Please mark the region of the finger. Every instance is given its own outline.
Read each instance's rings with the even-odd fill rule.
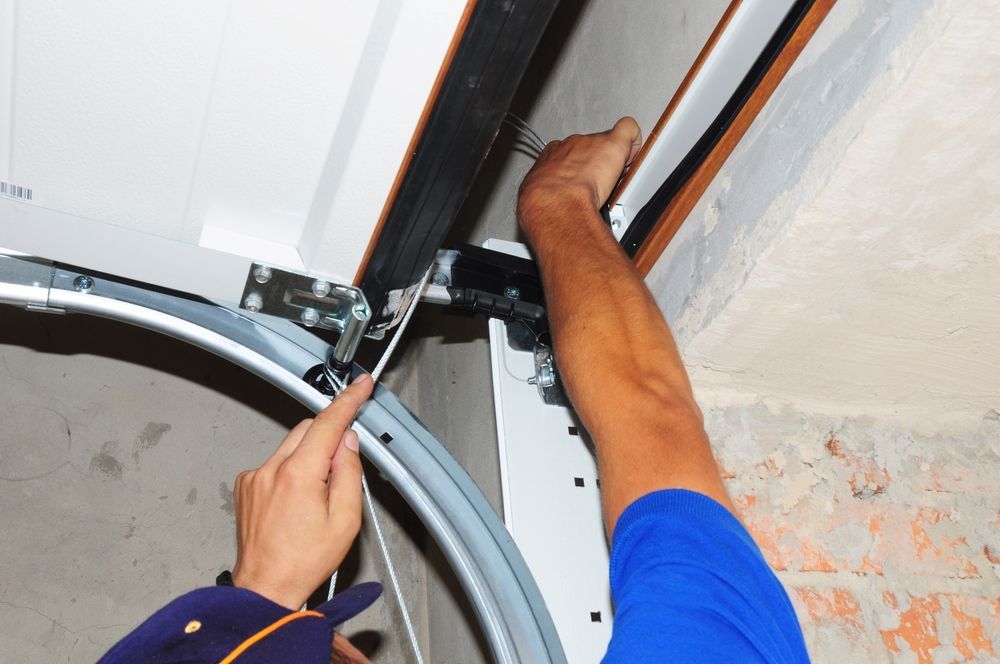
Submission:
[[[640,149],[642,144],[642,139],[641,130],[636,121],[632,118],[627,116],[620,119],[611,130],[611,136],[621,143],[623,147],[627,144],[629,147],[628,156],[624,164],[627,165],[631,163]]]
[[[235,480],[232,495],[233,495],[234,507],[238,510],[239,506],[244,502],[246,494],[254,476],[257,471],[249,470],[240,473]]]
[[[313,419],[304,419],[289,432],[272,455],[261,467],[262,470],[276,470],[279,465],[297,448],[304,436],[314,421]]]
[[[362,470],[359,454],[359,441],[357,433],[349,429],[343,434],[330,465],[329,511],[353,536],[360,526],[362,506],[362,486],[361,482]]]
[[[344,433],[355,417],[358,410],[370,396],[374,386],[370,376],[363,375],[346,388],[329,406],[317,416],[294,452],[284,462],[296,466],[305,474],[313,474],[321,481],[325,481],[330,469],[330,463]]]

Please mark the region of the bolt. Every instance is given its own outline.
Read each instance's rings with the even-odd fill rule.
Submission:
[[[316,325],[320,322],[320,314],[315,309],[307,308],[302,311],[300,318],[302,323],[308,327],[312,327]]]
[[[555,375],[551,367],[547,365],[544,365],[539,368],[537,382],[544,388],[552,387],[555,383]]]
[[[252,313],[256,313],[260,311],[263,305],[263,298],[257,293],[251,293],[244,299],[244,308]]]
[[[324,280],[315,280],[312,285],[312,291],[315,296],[321,298],[325,297],[331,292],[331,284]]]
[[[255,268],[253,272],[254,279],[261,284],[267,283],[272,278],[272,269],[262,265]]]
[[[88,276],[82,275],[75,278],[73,282],[74,289],[78,292],[87,293],[91,291],[94,286],[94,280]]]
[[[448,276],[444,273],[440,272],[435,272],[431,278],[431,284],[439,286],[446,286],[449,284],[449,280]]]
[[[512,286],[507,286],[504,291],[504,295],[508,298],[516,300],[520,298],[521,294],[519,288]]]

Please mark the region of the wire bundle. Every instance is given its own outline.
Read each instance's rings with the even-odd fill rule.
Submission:
[[[528,145],[533,148],[538,153],[544,150],[546,143],[523,119],[513,113],[508,112],[502,122],[517,131]]]

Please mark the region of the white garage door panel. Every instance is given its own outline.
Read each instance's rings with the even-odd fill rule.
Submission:
[[[32,189],[26,209],[0,194],[0,246],[34,252],[75,217],[110,227],[95,235],[157,260],[157,242],[170,240],[205,250],[204,261],[221,252],[348,282],[357,272],[466,5],[465,0],[386,0],[356,3],[202,0],[149,2],[33,0],[0,0],[0,181]],[[109,270],[97,261],[108,251],[83,241],[41,255],[90,268]],[[69,217],[42,214],[41,207]],[[228,281],[242,284],[246,272]],[[137,232],[115,235],[115,227]],[[16,235],[8,226],[22,223]]]

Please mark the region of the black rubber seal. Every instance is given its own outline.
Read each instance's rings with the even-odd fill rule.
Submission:
[[[559,0],[478,0],[456,52],[362,278],[361,287],[374,313],[372,326],[384,324],[392,315],[385,310],[388,292],[416,284],[433,260],[454,221],[495,138],[521,79]]]

